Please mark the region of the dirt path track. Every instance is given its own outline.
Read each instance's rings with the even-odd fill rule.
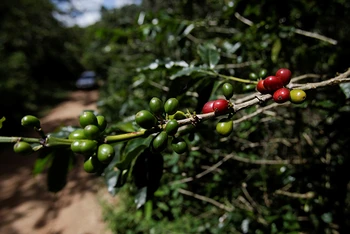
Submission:
[[[102,197],[111,199],[100,178],[94,176],[86,173],[82,169],[82,159],[77,160],[79,165],[69,172],[68,183],[62,191],[56,194],[49,193],[46,189],[45,173],[33,178],[31,171],[36,156],[25,157],[12,153],[11,149],[0,152],[0,234],[7,234],[109,234],[102,219],[101,209],[98,203],[98,198]],[[96,101],[98,97],[97,91],[76,91],[70,96],[70,100],[62,103],[50,111],[48,115],[41,119],[43,128],[50,132],[61,125],[78,125],[77,118],[82,111],[87,109],[96,110]]]

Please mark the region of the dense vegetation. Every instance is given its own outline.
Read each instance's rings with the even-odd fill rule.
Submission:
[[[23,31],[10,30],[18,20],[1,20],[1,29],[8,29],[6,36],[16,32],[24,34],[3,37],[6,43],[0,48],[2,62],[0,72],[4,80],[0,90],[1,99],[14,100],[21,105],[20,110],[32,110],[28,104],[41,104],[39,92],[28,101],[26,91],[46,90],[44,79],[60,81],[63,74],[53,73],[54,67],[43,73],[42,68],[57,65],[52,59],[58,60],[69,78],[73,77],[81,67],[96,70],[105,79],[100,91],[99,109],[109,123],[106,132],[111,135],[132,131],[136,128],[132,118],[139,111],[147,108],[152,97],[157,97],[164,101],[173,97],[179,99],[180,109],[200,112],[205,102],[222,97],[221,84],[229,81],[234,87],[233,102],[255,92],[255,85],[229,80],[231,76],[249,79],[251,73],[258,73],[264,69],[271,75],[281,67],[288,67],[295,76],[312,73],[317,74],[299,82],[315,82],[334,77],[348,68],[349,36],[350,5],[344,0],[323,1],[309,0],[284,2],[275,0],[255,1],[174,1],[144,0],[141,6],[134,5],[112,10],[102,9],[102,20],[84,29],[61,27],[55,20],[42,22],[56,24],[54,30],[44,34],[29,31],[28,35],[43,36],[43,44],[16,42],[26,35]],[[184,137],[191,150],[183,154],[178,154],[167,148],[162,153],[164,162],[160,184],[154,195],[145,200],[147,190],[136,190],[133,178],[137,170],[129,168],[124,173],[112,170],[114,164],[110,164],[102,175],[106,176],[109,191],[122,199],[117,207],[104,204],[105,218],[115,233],[342,233],[349,228],[350,202],[349,184],[350,175],[347,171],[350,165],[349,154],[349,84],[307,90],[307,100],[302,104],[271,105],[267,102],[252,106],[239,112],[233,117],[234,131],[226,138],[215,133],[216,120],[205,121]],[[141,138],[114,145],[116,152],[115,162],[150,140]],[[21,0],[34,7],[22,11],[28,13],[47,5],[34,5],[34,1]],[[52,8],[48,7],[39,11],[49,19]],[[240,121],[245,117],[262,108],[267,110]],[[52,27],[38,24],[39,32]],[[7,9],[18,9],[8,2]],[[67,54],[62,54],[62,46],[66,46]],[[30,17],[23,22],[33,25]],[[2,102],[1,107],[7,109],[8,103]],[[15,17],[8,13],[0,17]],[[31,31],[37,28],[22,26]],[[76,35],[83,35],[78,41]],[[63,34],[65,43],[61,44]],[[5,112],[4,117],[12,112]]]

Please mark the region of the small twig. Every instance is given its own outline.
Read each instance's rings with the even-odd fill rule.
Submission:
[[[260,60],[256,60],[258,61],[250,61],[234,64],[219,64],[215,66],[215,69],[219,69],[217,70],[224,69],[228,69],[241,68],[253,65],[254,64],[260,64],[264,61]]]
[[[234,125],[244,121],[253,117],[261,113],[262,113],[267,110],[274,108],[278,106],[279,106],[281,105],[277,103],[273,103],[265,107],[261,108],[254,112],[248,115],[244,115],[244,116],[238,119],[233,121],[233,123]]]
[[[232,34],[239,33],[240,31],[234,28],[230,28],[218,27],[207,27],[207,31],[210,32],[220,33],[227,34]]]
[[[265,159],[259,160],[254,160],[246,158],[240,157],[235,155],[231,158],[234,159],[234,160],[246,163],[262,165],[280,165],[299,164],[304,164],[308,162],[304,159],[300,159],[282,160],[269,160]]]
[[[350,82],[350,78],[348,77],[350,74],[350,69],[347,70],[347,71],[335,77],[324,81],[313,83],[300,84],[296,84],[292,83],[288,85],[289,88],[293,88],[297,87],[299,89],[306,90],[315,89],[321,87],[329,86],[333,85],[337,85],[341,83],[343,83]]]
[[[296,28],[294,32],[301,35],[308,37],[314,38],[319,40],[324,41],[333,45],[335,45],[337,44],[337,40],[335,40],[319,34],[318,33],[310,32],[300,29]]]
[[[198,179],[215,170],[219,167],[226,161],[233,157],[233,154],[228,154],[230,155],[226,155],[225,157],[215,164],[211,166],[207,169],[193,177],[190,177],[175,181],[170,184],[173,184],[185,183],[195,180],[193,179]]]
[[[178,188],[178,192],[183,194],[189,196],[196,198],[196,199],[204,201],[209,203],[215,206],[228,212],[231,212],[236,208],[232,206],[228,206],[217,201],[211,198],[194,193],[190,191],[186,190],[180,188],[179,190]]]
[[[276,189],[275,194],[287,196],[292,198],[309,199],[313,198],[315,195],[315,193],[311,191],[310,191],[306,193],[295,193],[282,190],[277,190]]]
[[[323,75],[315,74],[303,74],[305,75],[298,76],[291,79],[291,83],[294,83],[301,80],[311,78],[321,78],[322,76]]]
[[[260,214],[261,214],[261,210],[260,208],[250,195],[247,189],[247,185],[246,183],[242,183],[242,190],[244,194],[250,203],[256,211]]]
[[[337,43],[337,40],[324,36],[314,32],[311,32],[296,28],[294,31],[297,34],[312,38],[327,42],[328,43],[334,45],[338,44]],[[235,12],[235,17],[239,20],[245,24],[249,26],[253,26],[255,24],[252,21],[244,17],[237,12]]]
[[[237,200],[242,203],[245,207],[244,209],[252,212],[254,210],[250,203],[243,197],[242,196],[238,196]]]
[[[254,23],[248,19],[244,17],[237,12],[234,13],[235,17],[243,23],[249,26],[252,26]]]

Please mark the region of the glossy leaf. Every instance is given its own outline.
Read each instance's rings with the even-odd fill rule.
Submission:
[[[344,83],[340,84],[340,87],[342,90],[347,99],[349,99],[350,97],[350,83]]]
[[[214,68],[220,60],[220,56],[219,52],[215,46],[216,45],[210,44],[206,44],[204,45],[199,45],[197,49],[197,52],[203,62],[203,63],[207,64],[210,68]]]

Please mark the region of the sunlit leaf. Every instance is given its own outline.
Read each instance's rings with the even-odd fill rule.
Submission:
[[[113,196],[115,196],[119,189],[120,188],[116,188],[116,185],[120,176],[121,172],[120,170],[115,170],[108,168],[106,168],[104,172],[104,176],[105,182],[107,186],[108,192]]]
[[[146,203],[147,199],[147,186],[144,187],[138,190],[135,196],[135,200],[134,200],[136,204],[136,208],[138,209]]]
[[[203,62],[204,63],[208,65],[209,65],[210,68],[214,68],[217,63],[218,63],[220,59],[220,55],[219,52],[215,46],[216,45],[210,44],[207,44],[203,45],[199,45],[197,48],[197,52]]]
[[[170,80],[173,80],[179,77],[185,76],[189,76],[193,73],[206,71],[203,68],[199,67],[186,67],[182,69],[177,72],[171,76],[170,75]]]
[[[350,98],[350,83],[344,83],[340,84],[340,86],[347,99]]]

